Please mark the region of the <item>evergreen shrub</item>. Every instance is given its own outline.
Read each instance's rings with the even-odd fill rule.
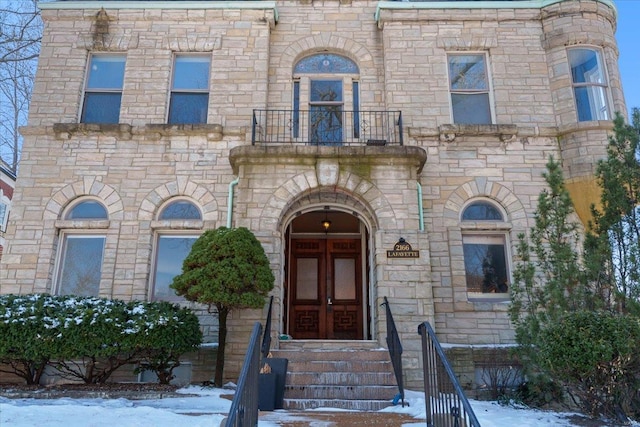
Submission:
[[[4,295],[0,296],[0,360],[4,366],[3,371],[15,374],[22,378],[29,384],[38,384],[46,366],[52,366],[63,378],[81,380],[86,383],[105,383],[114,371],[125,365],[137,365],[142,363],[144,367],[157,373],[160,381],[169,382],[181,355],[198,347],[203,339],[197,318],[190,310],[165,302],[127,302],[102,298],[33,294],[29,295]]]
[[[612,418],[625,419],[625,414],[637,417],[636,392],[640,384],[640,355],[637,350],[640,339],[640,324],[637,319],[605,312],[589,311],[566,312],[555,324],[549,325],[541,331],[538,342],[539,360],[542,369],[564,384],[566,389],[579,405],[593,415],[601,414]]]

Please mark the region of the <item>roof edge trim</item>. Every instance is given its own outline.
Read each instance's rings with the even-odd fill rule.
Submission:
[[[125,1],[117,1],[107,0],[95,1],[79,0],[75,1],[38,2],[38,7],[43,10],[76,9],[184,9],[253,9],[264,10],[273,9],[277,21],[277,16],[276,1],[271,1],[256,0],[250,1],[222,1],[218,0],[204,1],[141,1],[137,0]]]
[[[380,14],[381,9],[398,10],[421,9],[540,9],[554,4],[563,2],[569,0],[514,0],[510,1],[498,0],[476,1],[441,1],[409,2],[387,1],[380,1],[376,9],[375,16],[376,22],[379,22]],[[617,10],[613,0],[592,0],[603,4],[612,8],[617,16]]]

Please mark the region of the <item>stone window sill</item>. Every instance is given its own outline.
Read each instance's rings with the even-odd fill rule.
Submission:
[[[462,222],[461,221],[460,226],[461,230],[466,231],[491,230],[489,231],[502,231],[504,232],[512,230],[512,224],[507,222],[480,221],[470,221],[466,220]]]
[[[151,229],[159,231],[164,230],[201,230],[204,226],[203,220],[155,220],[151,222]]]
[[[446,124],[438,127],[440,140],[444,142],[454,142],[458,136],[491,136],[499,138],[501,141],[506,143],[515,141],[518,134],[518,127],[515,125],[475,125],[453,124]]]
[[[508,292],[504,293],[490,293],[472,292],[468,292],[468,296],[469,302],[474,303],[495,303],[510,302],[510,295]]]
[[[124,140],[130,140],[132,136],[132,126],[128,124],[100,124],[78,123],[54,123],[53,129],[56,139],[63,140],[67,140],[76,135],[103,134],[109,136],[114,136]]]
[[[54,222],[57,229],[108,229],[110,225],[110,220],[58,220]]]
[[[129,124],[120,123],[116,124],[71,123],[55,123],[53,126],[53,132],[57,140],[68,140],[77,135],[95,135],[99,134],[116,137],[121,140],[131,140],[134,133],[141,133],[146,135],[159,136],[180,136],[199,135],[206,136],[208,140],[214,141],[218,141],[222,140],[223,134],[223,127],[219,124],[148,124],[140,128],[135,127]]]

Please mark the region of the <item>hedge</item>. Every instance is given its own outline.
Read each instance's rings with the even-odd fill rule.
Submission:
[[[203,340],[197,317],[189,310],[167,302],[127,302],[94,297],[54,296],[45,294],[13,295],[0,295],[0,362],[6,366],[0,370],[18,375],[29,384],[38,384],[46,366],[52,366],[64,378],[80,380],[86,383],[105,383],[114,371],[125,365],[141,366],[155,372],[162,383],[169,382],[182,354],[197,349]]]

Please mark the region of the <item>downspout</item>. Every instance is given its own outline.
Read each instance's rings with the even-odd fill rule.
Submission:
[[[417,187],[417,197],[418,201],[419,217],[419,231],[424,231],[424,221],[423,208],[422,187],[420,183],[416,181]]]
[[[239,180],[239,176],[234,179],[234,180],[230,182],[229,186],[228,195],[228,199],[227,222],[227,228],[231,228],[232,224],[233,203],[234,197],[234,187],[238,184]]]

